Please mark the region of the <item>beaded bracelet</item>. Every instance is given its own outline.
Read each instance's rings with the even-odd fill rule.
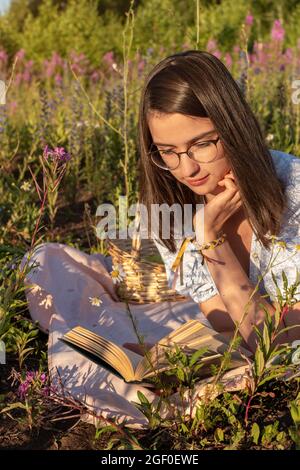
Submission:
[[[179,268],[180,266],[181,280],[181,285],[183,281],[183,255],[187,246],[190,241],[195,243],[196,247],[200,251],[202,255],[203,259],[201,264],[204,265],[204,259],[212,260],[201,252],[206,249],[212,249],[220,245],[225,242],[227,235],[223,232],[221,236],[215,240],[210,242],[199,245],[195,237],[186,237],[183,241],[178,252],[176,257],[171,267],[170,273],[171,279],[171,285],[174,290]]]
[[[222,262],[214,260],[213,259],[208,257],[207,255],[203,254],[202,250],[206,250],[213,249],[226,241],[226,233],[223,232],[222,235],[215,240],[212,241],[201,245],[200,246],[195,237],[194,242],[197,248],[201,254],[202,256],[202,260],[201,265],[203,266],[204,265],[204,261],[206,260],[210,262],[215,262],[218,264],[222,264]]]
[[[200,246],[195,237],[194,242],[198,250],[200,251],[208,249],[213,249],[218,246],[225,242],[227,236],[226,233],[223,232],[220,237],[210,242],[207,242],[201,245]]]

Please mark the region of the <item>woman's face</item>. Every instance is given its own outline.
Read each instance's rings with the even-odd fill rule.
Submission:
[[[211,120],[207,118],[194,117],[177,113],[169,114],[164,114],[150,113],[148,116],[148,123],[153,142],[159,150],[172,150],[178,152],[183,152],[187,150],[190,145],[189,141],[202,134],[212,131],[211,134],[201,137],[197,141],[204,141],[212,139],[217,139],[218,135]],[[217,141],[217,147],[218,153],[216,159],[210,163],[200,163],[191,159],[185,154],[181,155],[180,165],[177,169],[170,171],[177,180],[186,185],[195,193],[201,195],[205,195],[206,203],[216,195],[223,191],[224,187],[218,186],[218,182],[231,170],[225,154],[221,141]],[[200,185],[196,186],[191,184],[191,181],[195,181],[208,176],[207,180]]]

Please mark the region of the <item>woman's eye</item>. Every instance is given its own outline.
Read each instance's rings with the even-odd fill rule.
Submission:
[[[210,142],[199,142],[193,145],[196,147],[201,148],[206,147],[210,145]]]
[[[160,150],[161,155],[165,155],[163,156],[167,155],[166,156],[174,154],[173,153],[173,151],[169,150]]]

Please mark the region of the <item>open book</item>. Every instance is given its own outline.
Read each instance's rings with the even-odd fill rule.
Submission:
[[[214,330],[205,326],[199,320],[189,320],[177,329],[161,339],[146,353],[144,357],[113,342],[81,326],[74,327],[60,338],[64,342],[93,361],[109,370],[126,381],[138,383],[154,378],[157,374],[177,367],[167,361],[166,351],[170,352],[175,350],[175,343],[184,352],[189,355],[202,348],[208,348],[199,360],[202,365],[198,372],[199,377],[209,376],[211,371],[210,364],[219,364],[222,359],[224,352],[228,350],[228,341]],[[238,350],[232,352],[229,368],[238,367],[247,363],[243,355],[250,359],[252,353],[239,345]]]

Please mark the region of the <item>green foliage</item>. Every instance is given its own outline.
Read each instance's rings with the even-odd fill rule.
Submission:
[[[38,17],[30,13],[26,17],[24,25],[20,35],[22,35],[22,46],[26,51],[29,57],[39,62],[44,58],[49,58],[54,50],[64,57],[66,57],[73,51],[84,53],[91,63],[98,65],[102,54],[113,47],[119,47],[116,41],[121,24],[115,15],[111,11],[102,17],[98,16],[96,1],[88,0],[70,0],[65,10],[61,11],[55,6],[51,0],[45,0],[40,4]]]
[[[290,402],[290,411],[292,419],[293,419],[294,425],[289,428],[289,433],[293,441],[295,442],[297,451],[298,450],[300,450],[300,395],[298,392],[298,395],[295,400]]]

